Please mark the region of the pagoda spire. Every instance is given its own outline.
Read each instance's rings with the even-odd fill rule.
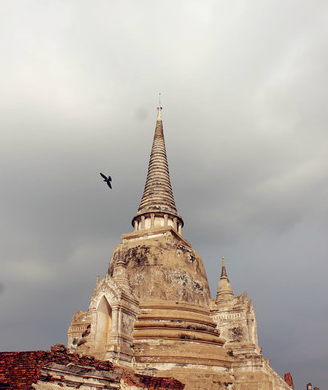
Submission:
[[[180,233],[183,226],[183,222],[182,217],[178,214],[174,199],[171,185],[164,138],[162,116],[162,107],[159,105],[153,143],[148,168],[148,172],[144,191],[138,211],[132,220],[132,224],[136,230],[141,230],[159,226],[171,226]]]
[[[219,281],[217,294],[216,297],[216,303],[222,303],[231,300],[234,296],[234,295],[232,291],[231,285],[228,278],[225,265],[225,260],[223,256],[222,259],[222,267],[221,276]]]

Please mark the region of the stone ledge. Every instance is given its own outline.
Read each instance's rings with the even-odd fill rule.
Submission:
[[[130,240],[145,239],[154,238],[157,236],[162,236],[169,232],[170,233],[176,238],[181,241],[187,246],[191,248],[191,246],[189,242],[180,234],[174,229],[172,227],[168,226],[166,227],[156,227],[129,233],[125,233],[120,237],[124,240]]]
[[[165,300],[166,301],[160,300],[140,300],[139,306],[140,310],[147,309],[152,309],[165,310],[184,311],[196,313],[207,316],[209,315],[209,310],[205,308],[195,304],[182,302]]]

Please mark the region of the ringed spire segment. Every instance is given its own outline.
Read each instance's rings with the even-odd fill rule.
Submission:
[[[183,226],[183,221],[177,210],[174,199],[171,185],[168,165],[164,138],[162,116],[162,108],[159,104],[157,108],[158,111],[154,137],[151,152],[148,168],[148,172],[145,187],[139,208],[137,213],[131,221],[136,231],[158,226],[172,226],[180,233]]]

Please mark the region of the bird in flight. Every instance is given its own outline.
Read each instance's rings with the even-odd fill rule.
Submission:
[[[103,178],[105,182],[106,182],[110,189],[111,187],[112,189],[111,182],[112,180],[110,176],[106,177],[104,174],[100,173],[100,174]]]

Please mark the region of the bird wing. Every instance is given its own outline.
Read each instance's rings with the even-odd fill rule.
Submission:
[[[100,174],[103,178],[107,180],[107,178],[104,174],[100,173]]]
[[[107,178],[108,181],[112,181],[111,176],[108,176],[108,180]]]
[[[112,189],[112,187],[110,181],[107,181],[107,185],[110,186],[108,187]]]

